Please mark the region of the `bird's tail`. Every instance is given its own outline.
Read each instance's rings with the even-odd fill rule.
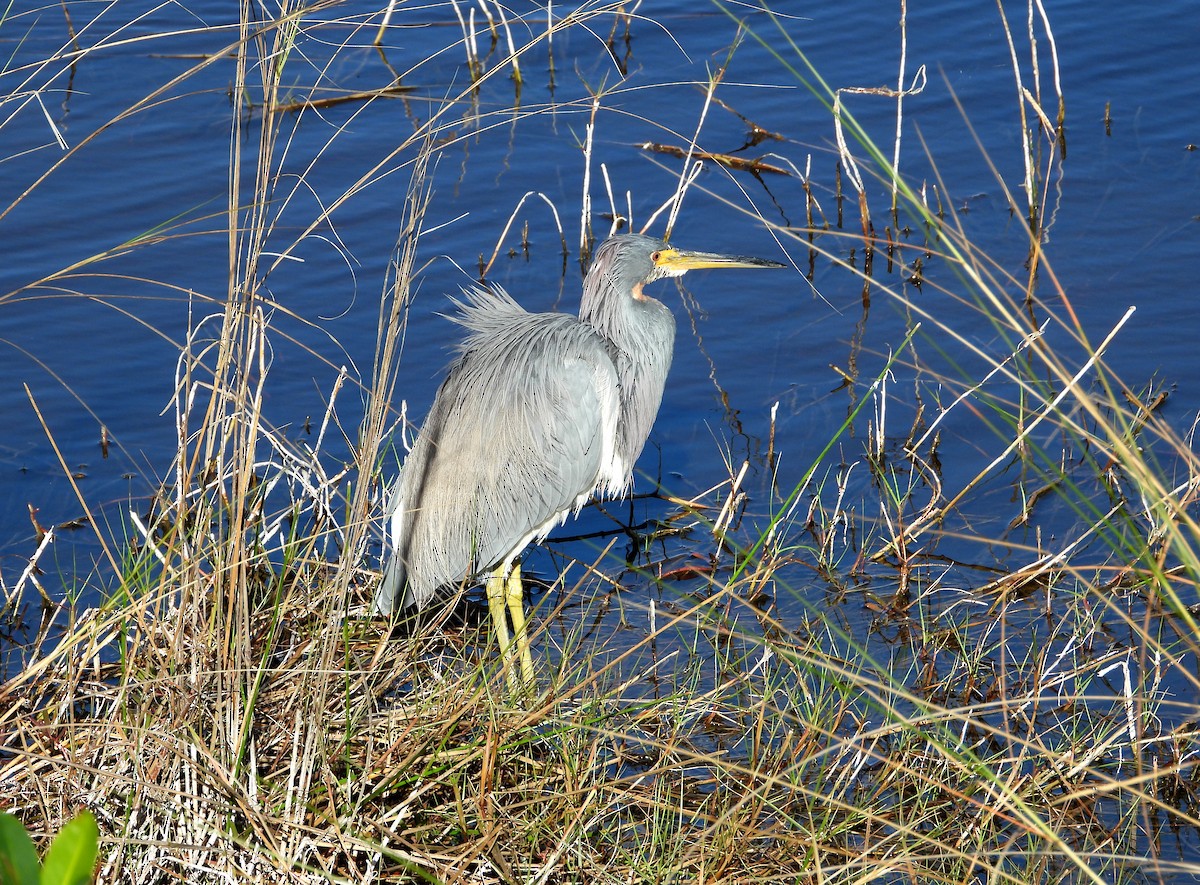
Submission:
[[[387,507],[389,523],[390,556],[384,569],[382,578],[375,592],[371,608],[372,614],[390,616],[409,607],[411,603],[405,554],[407,550],[404,500],[401,494],[402,484],[398,481],[391,491]]]
[[[407,603],[406,581],[406,569],[402,557],[395,551],[385,567],[382,579],[375,593],[372,609],[373,613],[387,616],[405,607]]]

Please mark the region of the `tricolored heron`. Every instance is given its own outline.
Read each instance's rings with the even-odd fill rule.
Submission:
[[[427,606],[441,591],[488,572],[486,595],[510,686],[515,690],[514,658],[519,656],[522,680],[528,690],[535,680],[526,627],[518,555],[595,496],[620,497],[631,487],[633,470],[658,412],[673,352],[675,324],[671,310],[645,293],[645,284],[694,269],[785,267],[770,260],[678,250],[655,238],[628,233],[602,242],[585,277],[579,318],[559,313],[528,313],[500,288],[470,288],[456,318],[467,334],[404,464],[389,503],[391,556],[373,602],[380,614]]]

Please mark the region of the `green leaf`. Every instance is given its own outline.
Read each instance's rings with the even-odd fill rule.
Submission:
[[[98,828],[91,811],[84,810],[64,826],[46,853],[41,879],[41,885],[87,885],[92,882],[98,851]]]
[[[35,847],[23,825],[16,817],[8,813],[0,813],[0,885],[36,885],[39,881],[39,867]]]

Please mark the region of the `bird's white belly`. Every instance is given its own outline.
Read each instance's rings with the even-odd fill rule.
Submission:
[[[631,481],[633,465],[625,463],[618,453],[617,439],[620,410],[619,390],[613,382],[615,374],[612,370],[606,371],[600,367],[596,367],[593,377],[600,404],[600,436],[602,445],[599,471],[593,488],[582,494],[574,505],[576,511],[597,493],[615,497],[623,496]]]

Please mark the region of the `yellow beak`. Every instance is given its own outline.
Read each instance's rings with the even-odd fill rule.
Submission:
[[[782,268],[788,266],[772,260],[746,256],[736,256],[694,251],[679,250],[668,247],[654,253],[652,259],[656,266],[673,273],[681,273],[696,269],[727,268]]]

